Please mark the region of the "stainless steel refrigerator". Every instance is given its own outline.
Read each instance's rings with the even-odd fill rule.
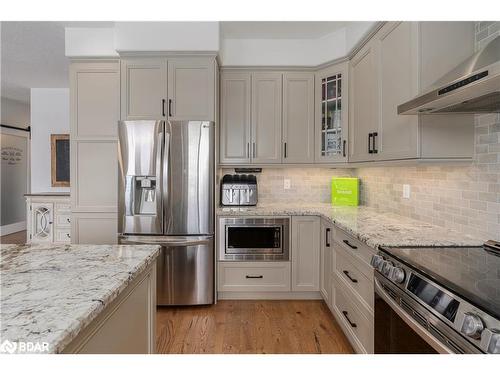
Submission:
[[[120,243],[149,244],[158,244],[162,246],[157,268],[157,305],[186,305],[211,304],[214,300],[214,123],[206,121],[120,121],[119,126],[119,232]]]

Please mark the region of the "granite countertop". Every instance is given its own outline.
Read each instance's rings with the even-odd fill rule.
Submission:
[[[257,206],[236,208],[220,207],[216,210],[218,216],[255,216],[260,215],[264,216],[295,215],[315,215],[323,217],[368,245],[374,248],[381,246],[393,247],[416,246],[480,246],[487,240],[456,231],[398,215],[393,213],[381,212],[367,206],[349,207],[335,207],[330,204],[284,204],[261,204]]]
[[[69,245],[42,244],[38,245],[0,245],[0,276],[1,280],[0,293],[0,341],[48,343],[48,353],[59,353],[107,306],[159,255],[160,247],[156,245]]]

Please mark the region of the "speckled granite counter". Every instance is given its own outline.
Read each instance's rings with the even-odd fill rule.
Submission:
[[[0,308],[0,319],[1,323],[0,341],[48,343],[48,352],[59,353],[74,338],[140,274],[159,256],[160,247],[155,245],[126,246],[122,245],[48,245],[0,245]]]
[[[272,204],[243,208],[218,208],[217,212],[218,216],[255,216],[260,215],[264,216],[295,215],[316,215],[321,216],[372,247],[385,246],[399,247],[404,246],[480,246],[487,240],[476,237],[391,213],[377,211],[371,208],[362,206],[356,207],[334,207],[329,204],[302,204],[298,205]]]

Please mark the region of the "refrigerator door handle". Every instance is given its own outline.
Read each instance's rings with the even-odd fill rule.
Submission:
[[[170,124],[168,121],[164,123],[163,151],[163,161],[162,165],[163,171],[162,181],[163,197],[163,232],[165,233],[169,226],[172,219],[171,215],[170,202],[170,182],[171,178],[170,173],[170,147],[171,133]]]
[[[163,186],[162,179],[162,159],[164,136],[164,132],[163,127],[160,127],[159,133],[157,135],[156,165],[155,171],[156,173],[156,206],[156,214],[159,219],[161,228],[163,229],[163,213],[162,184]]]

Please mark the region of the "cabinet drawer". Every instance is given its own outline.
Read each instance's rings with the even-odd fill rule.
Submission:
[[[334,240],[337,244],[339,246],[343,248],[363,261],[368,265],[370,264],[371,258],[376,252],[375,250],[370,247],[339,228],[335,228],[334,235]]]
[[[218,291],[250,291],[254,292],[267,291],[290,291],[290,262],[271,262],[267,263],[257,262],[219,262],[218,287]]]
[[[70,241],[71,236],[70,235],[70,230],[69,228],[67,229],[59,229],[55,231],[55,242],[65,242],[69,243]]]
[[[59,212],[64,213],[68,213],[68,215],[71,211],[71,207],[70,203],[56,203],[55,205],[55,209],[56,213]]]
[[[337,276],[344,280],[349,285],[353,288],[358,298],[367,303],[367,304],[373,312],[373,276],[368,276],[361,270],[364,265],[358,260],[342,248],[337,249],[336,268]]]
[[[334,299],[334,310],[341,324],[344,328],[344,332],[353,344],[360,352],[373,353],[374,330],[373,327],[373,317],[352,299],[347,295],[345,291],[350,289],[345,288],[342,282],[334,282],[332,288]]]
[[[56,214],[56,220],[55,218],[56,226],[61,228],[64,227],[70,227],[71,225],[71,214],[69,213],[65,213],[63,214]]]

